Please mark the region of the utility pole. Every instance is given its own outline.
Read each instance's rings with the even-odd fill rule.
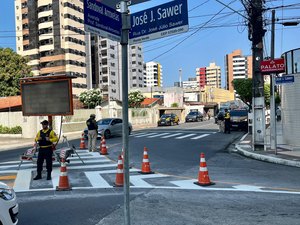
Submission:
[[[260,64],[263,59],[263,38],[265,31],[263,28],[263,18],[262,14],[263,8],[263,0],[252,0],[248,6],[249,18],[249,38],[252,42],[253,68],[252,100],[253,124],[252,136],[253,150],[258,150],[263,149],[264,145],[265,129],[265,114],[264,91],[264,81],[263,76],[260,70]]]
[[[272,73],[270,75],[271,80],[270,78],[270,146],[272,150],[275,150],[275,154],[277,154],[277,143],[276,124],[276,116],[275,97],[275,78],[276,74]],[[274,59],[275,55],[275,10],[272,10],[272,19],[271,38],[271,59]]]

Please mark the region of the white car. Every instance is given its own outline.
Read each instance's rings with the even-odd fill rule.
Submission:
[[[19,222],[18,221],[17,217],[19,208],[16,198],[16,195],[13,189],[8,186],[4,183],[0,182],[0,225],[15,225]]]

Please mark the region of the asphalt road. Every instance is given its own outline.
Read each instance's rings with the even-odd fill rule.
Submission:
[[[231,143],[242,136],[242,132],[234,131],[230,134],[218,133],[217,127],[211,120],[197,123],[182,124],[178,126],[147,129],[134,132],[129,139],[130,163],[133,169],[140,169],[143,156],[143,148],[147,147],[152,170],[156,173],[150,178],[142,177],[136,172],[131,172],[131,224],[138,225],[166,225],[170,224],[181,225],[220,224],[228,225],[276,224],[299,224],[300,215],[299,211],[300,193],[299,168],[289,167],[262,162],[246,158],[234,153]],[[74,159],[70,164],[68,170],[70,182],[74,188],[70,191],[59,192],[48,189],[53,185],[44,179],[38,182],[30,182],[30,190],[17,192],[20,205],[20,225],[64,224],[107,225],[123,224],[124,220],[123,211],[123,188],[113,188],[112,184],[116,176],[108,171],[117,167],[114,163],[122,149],[121,136],[107,140],[109,156],[101,158],[95,155],[90,159],[90,164],[82,165]],[[209,177],[217,184],[207,187],[200,187],[192,183],[197,179],[201,152],[205,153]],[[21,149],[7,152],[0,152],[0,172],[5,170],[9,160],[16,160],[16,156],[25,150]],[[91,178],[87,179],[83,177],[96,173],[108,172],[100,176],[107,182],[99,184]],[[97,168],[98,164],[102,164],[105,159],[105,168]],[[75,140],[71,142],[78,146],[80,140]],[[24,172],[29,167],[25,166],[20,169]],[[83,152],[81,156],[92,157]]]

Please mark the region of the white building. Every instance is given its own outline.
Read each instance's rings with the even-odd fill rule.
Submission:
[[[144,76],[144,86],[147,87],[154,87],[156,86],[163,87],[163,72],[161,64],[160,64],[156,62],[149,62],[147,63],[146,64],[146,76]]]

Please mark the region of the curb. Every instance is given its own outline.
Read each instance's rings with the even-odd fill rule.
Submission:
[[[295,161],[284,159],[278,158],[276,157],[259,154],[251,151],[245,150],[238,144],[235,144],[235,146],[236,152],[244,156],[258,160],[271,163],[283,165],[295,167],[300,167],[300,163],[299,161]],[[240,141],[242,141],[246,136],[245,134]]]

